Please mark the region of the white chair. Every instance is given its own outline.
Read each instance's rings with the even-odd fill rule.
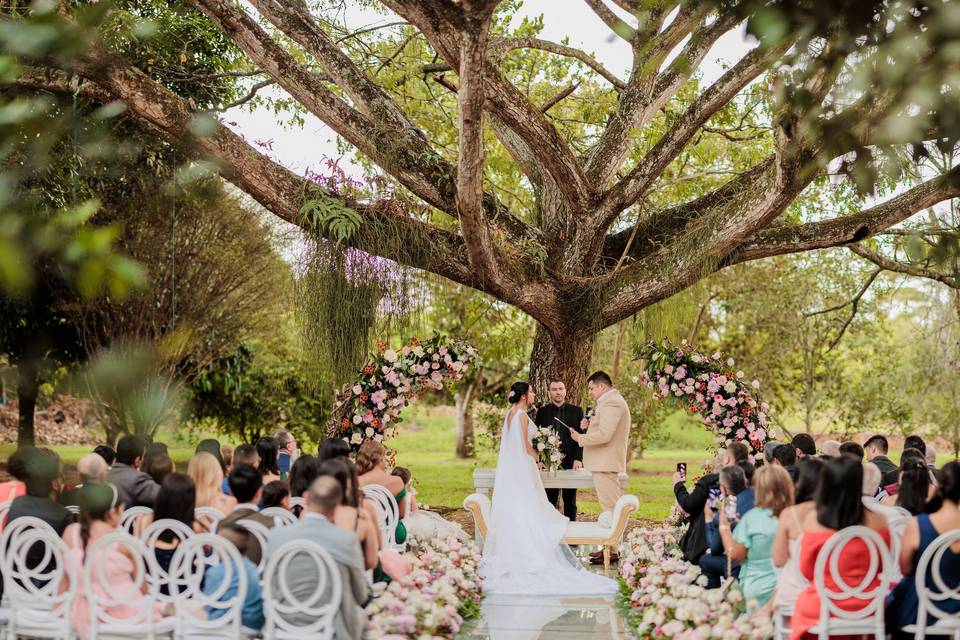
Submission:
[[[197,507],[194,512],[195,514],[195,519],[206,525],[209,529],[210,533],[215,533],[219,523],[223,519],[224,515],[218,510],[211,507]]]
[[[171,563],[170,573],[186,588],[174,601],[176,612],[175,638],[180,639],[196,638],[232,640],[238,638],[255,637],[258,633],[242,626],[242,611],[247,592],[247,581],[245,575],[239,576],[236,593],[231,597],[225,597],[236,572],[244,572],[242,558],[236,547],[223,537],[213,534],[196,534],[178,546]],[[204,578],[211,570],[222,574],[220,584],[208,593],[203,592]],[[210,620],[208,610],[222,614]]]
[[[306,504],[306,500],[302,497],[295,497],[293,496],[288,499],[291,508],[298,507],[305,510]]]
[[[820,599],[820,621],[808,631],[823,640],[836,635],[872,635],[878,640],[885,640],[885,598],[893,581],[889,551],[887,545],[878,533],[870,528],[862,526],[852,526],[843,529],[832,535],[819,552],[814,569],[814,580]],[[868,566],[863,578],[857,585],[848,585],[839,571],[839,561],[847,545],[854,540],[861,541],[865,545],[868,558]],[[840,607],[838,603],[853,598],[865,603],[862,607],[851,611]],[[825,581],[828,572],[837,590],[830,589]]]
[[[236,525],[243,528],[255,538],[261,549],[261,558],[257,567],[262,575],[266,561],[267,539],[270,529],[261,523],[250,519],[242,519],[236,522]]]
[[[920,639],[929,636],[950,636],[954,640],[960,640],[960,614],[942,609],[940,605],[949,601],[960,602],[960,584],[948,585],[941,574],[941,565],[944,555],[949,552],[951,546],[960,541],[960,530],[953,530],[937,537],[925,550],[919,560],[915,577],[915,583],[918,596],[918,615],[916,624],[905,626],[903,630],[908,633],[914,633],[915,638]],[[927,582],[928,574],[933,585],[934,589],[929,588]],[[928,625],[928,616],[935,619],[934,625]]]
[[[791,635],[791,622],[794,611],[794,607],[779,607],[773,610],[774,633],[773,640],[789,640]]]
[[[399,545],[396,541],[396,528],[400,518],[399,508],[394,496],[386,487],[376,484],[372,484],[361,487],[362,492],[377,505],[381,532],[386,547],[400,551],[405,550],[405,545]]]
[[[337,612],[341,603],[342,586],[340,570],[328,552],[315,542],[303,540],[289,542],[280,547],[271,557],[263,574],[265,627],[263,634],[265,638],[280,640],[328,640],[333,637]],[[290,591],[292,581],[288,573],[293,565],[299,575],[303,575],[304,563],[313,563],[317,572],[316,584],[307,599],[300,599]],[[313,620],[309,624],[299,625],[290,620],[295,617]]]
[[[140,506],[134,506],[124,510],[123,514],[117,528],[121,531],[132,534],[134,530],[137,520],[144,515],[152,515],[153,511],[151,508]]]
[[[4,526],[6,521],[7,516],[12,504],[12,500],[8,500],[0,503],[0,527]]]
[[[65,509],[73,515],[78,516],[80,512],[80,508],[79,505],[65,505]]]
[[[17,519],[4,529],[0,542],[0,564],[3,576],[6,625],[6,636],[13,638],[21,636],[67,640],[73,637],[70,616],[79,581],[79,572],[65,543],[47,523],[35,517],[24,516]]]
[[[260,513],[265,516],[274,518],[275,526],[286,526],[298,522],[297,517],[290,511],[281,507],[270,507],[262,510]]]
[[[89,639],[94,640],[101,636],[139,638],[169,637],[175,625],[171,617],[156,622],[154,614],[158,584],[149,584],[146,560],[147,548],[140,540],[125,532],[119,531],[102,537],[87,549],[83,571],[84,594],[89,605],[90,626]],[[125,547],[129,552],[134,568],[132,583],[126,590],[120,590],[110,582],[108,554],[122,552],[115,547]],[[119,608],[126,614],[119,618],[114,612]],[[142,592],[147,586],[147,594]]]
[[[152,522],[141,534],[141,538],[146,548],[146,556],[150,583],[159,602],[173,602],[179,593],[181,584],[176,576],[171,575],[170,571],[161,567],[156,556],[156,544],[161,535],[167,532],[172,532],[180,544],[195,534],[192,528],[179,521],[171,519],[162,519]],[[161,585],[167,585],[169,594],[162,594]]]

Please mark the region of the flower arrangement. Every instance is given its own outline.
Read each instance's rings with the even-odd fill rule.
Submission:
[[[412,541],[408,555],[413,565],[412,571],[404,578],[391,582],[384,593],[367,605],[369,637],[399,640],[409,638],[453,638],[459,631],[464,620],[479,616],[482,588],[478,572],[480,553],[475,544],[451,538],[446,540]]]
[[[729,638],[769,638],[773,632],[772,624],[768,618],[756,618],[746,615],[742,594],[736,584],[727,589],[705,590],[706,579],[697,567],[684,561],[678,544],[684,529],[673,527],[665,527],[657,529],[634,529],[621,545],[620,584],[619,603],[626,613],[627,621],[634,637],[655,640],[678,638],[685,640],[725,640]]]
[[[747,382],[742,371],[736,370],[734,360],[715,353],[709,357],[689,348],[685,340],[678,349],[666,342],[659,343],[651,341],[636,350],[636,357],[646,359],[648,363],[644,378],[646,385],[654,390],[653,399],[672,397],[683,402],[691,413],[699,415],[701,422],[716,434],[716,443],[726,446],[734,441],[745,441],[751,446],[757,459],[761,459],[764,445],[774,438],[768,425],[769,406],[758,398],[759,381]]]
[[[546,426],[536,428],[533,439],[533,446],[538,452],[540,461],[548,471],[555,471],[559,468],[564,456],[560,449],[560,438],[552,427]]]
[[[359,379],[341,393],[334,407],[331,432],[344,438],[355,452],[367,438],[382,442],[394,434],[401,410],[428,389],[442,389],[446,382],[460,379],[477,360],[478,352],[474,347],[461,340],[447,340],[436,334],[431,340],[422,342],[415,337],[399,350],[391,349],[384,341],[377,342],[377,352],[362,368]]]

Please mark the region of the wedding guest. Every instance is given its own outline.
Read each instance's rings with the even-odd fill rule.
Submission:
[[[221,444],[221,458],[223,461],[225,468],[225,476],[229,474],[233,464],[233,457],[234,451],[233,447],[227,444]]]
[[[116,531],[124,509],[123,502],[119,490],[113,485],[88,484],[81,489],[80,504],[80,521],[68,526],[64,532],[63,537],[77,567],[82,567],[88,560],[101,566],[106,583],[114,593],[125,595],[122,602],[106,606],[102,612],[114,620],[134,619],[140,620],[152,608],[154,620],[159,621],[162,617],[162,608],[151,601],[140,584],[135,583],[137,571],[130,549],[116,545],[110,546],[101,551],[96,558],[88,558],[90,547],[101,538]],[[91,624],[91,611],[85,584],[81,581],[77,588],[77,595],[73,603],[71,618],[73,628],[81,639],[87,638]],[[91,586],[95,593],[103,599],[109,596],[99,581],[95,580]]]
[[[728,563],[719,530],[719,513],[715,513],[708,501],[704,508],[704,515],[706,523],[706,537],[708,549],[700,558],[698,563],[702,572],[707,578],[707,589],[719,588],[723,576],[737,577],[740,568],[738,563]],[[735,529],[740,518],[753,507],[754,497],[752,492],[747,492],[746,478],[741,466],[731,465],[721,469],[719,475],[719,483],[722,499],[718,510],[723,510],[729,498],[735,501],[737,515],[727,525]]]
[[[262,497],[262,476],[258,470],[249,465],[244,464],[235,466],[229,477],[229,481],[232,495],[238,502],[230,513],[218,523],[217,531],[224,527],[236,524],[241,520],[248,519],[252,520],[272,529],[275,520],[259,513],[259,503]],[[251,539],[246,548],[246,555],[252,560],[255,565],[259,565],[262,555],[262,551],[257,540]]]
[[[900,473],[908,462],[912,461],[919,462],[925,466],[925,460],[923,455],[918,449],[912,448],[908,448],[903,450],[901,454],[900,463],[898,467],[899,471],[895,480],[893,483],[883,486],[877,497],[886,504],[890,505],[894,504],[895,497],[899,490],[900,478]]]
[[[895,640],[915,637],[913,633],[904,633],[901,628],[917,623],[919,608],[915,576],[920,557],[940,534],[960,529],[960,462],[954,461],[945,465],[941,472],[939,492],[942,503],[938,510],[930,514],[921,514],[910,520],[903,537],[898,559],[903,578],[894,590],[888,604],[886,620]],[[956,586],[960,581],[960,543],[956,543],[949,548],[940,559],[940,575],[946,584]],[[942,610],[960,615],[960,598],[947,598],[935,603]],[[941,590],[932,579],[933,571],[932,567],[926,578],[926,587],[931,594],[941,594]],[[930,615],[926,623],[933,624],[936,620]]]
[[[914,516],[923,512],[927,502],[932,496],[936,488],[930,483],[930,472],[924,461],[915,457],[909,457],[902,461],[897,493],[887,497],[880,502],[886,506],[896,506],[904,509]]]
[[[13,479],[0,484],[0,503],[10,501],[26,493],[26,486],[25,482],[27,475],[27,470],[25,462],[25,458],[29,457],[35,448],[31,446],[25,446],[19,448],[11,454],[6,466],[7,472]]]
[[[143,467],[144,472],[148,474],[156,483],[162,485],[164,478],[174,471],[175,466],[171,458],[166,455],[155,455],[146,457]]]
[[[230,563],[230,584],[221,592],[227,572],[227,563],[218,563],[208,566],[205,570],[201,589],[205,595],[210,596],[219,593],[219,602],[226,602],[236,597],[242,580],[245,584],[245,596],[241,610],[241,625],[249,631],[259,632],[265,624],[261,581],[257,565],[249,559],[248,546],[253,542],[251,534],[241,527],[233,524],[226,524],[218,527],[217,533],[233,544],[241,555],[241,566]],[[215,620],[225,616],[230,609],[207,605],[206,612],[209,620]],[[247,632],[241,636],[258,635]]]
[[[839,457],[841,454],[840,449],[841,443],[836,440],[825,440],[821,446],[821,455],[825,457]]]
[[[927,464],[929,470],[935,475],[937,470],[937,452],[934,446],[928,443],[925,450],[925,460]]]
[[[840,454],[852,457],[862,462],[864,459],[865,453],[862,446],[855,442],[847,441],[840,444]]]
[[[799,546],[803,530],[802,523],[807,514],[815,509],[814,497],[818,486],[824,462],[816,457],[803,458],[797,468],[798,474],[795,490],[795,504],[786,508],[781,512],[771,554],[774,566],[781,569],[772,602],[774,609],[792,610],[800,593],[807,585],[807,581],[799,570]]]
[[[84,486],[88,484],[105,484],[109,468],[104,458],[95,453],[89,453],[80,458],[77,464],[77,472],[79,477],[80,483],[77,487],[68,491],[61,493],[59,501],[61,505],[68,506],[79,505],[79,490]]]
[[[791,478],[795,480],[797,476],[796,462],[797,460],[796,447],[791,444],[778,446],[774,451],[774,464],[781,466],[787,471]]]
[[[801,459],[806,456],[815,456],[817,453],[816,443],[813,437],[807,433],[798,433],[792,438],[791,443],[796,451],[796,458]]]
[[[882,475],[881,480],[881,486],[896,484],[899,473],[899,469],[887,456],[889,446],[886,437],[879,435],[874,435],[865,442],[863,447],[865,455],[867,461],[872,462],[880,469]]]
[[[60,536],[73,519],[70,512],[63,506],[57,502],[60,479],[60,468],[59,459],[40,449],[26,446],[22,458],[26,475],[24,479],[25,493],[13,500],[7,515],[6,525],[21,517],[28,516],[37,517],[51,526]]]
[[[904,439],[903,448],[904,450],[911,449],[915,449],[922,454],[925,454],[926,448],[926,443],[919,435],[911,434]]]
[[[336,612],[334,637],[338,639],[362,639],[367,618],[363,607],[369,598],[364,570],[364,563],[357,537],[354,533],[335,526],[333,522],[337,508],[342,503],[343,491],[340,484],[333,477],[321,476],[313,482],[306,494],[307,511],[300,522],[273,530],[268,539],[268,558],[286,543],[295,540],[309,540],[320,544],[333,557],[341,573],[341,600]],[[318,579],[316,565],[312,562],[290,562],[287,574],[283,576],[292,596],[300,601],[309,601],[317,589]],[[288,619],[292,624],[303,626],[311,624],[315,620],[307,614],[299,611],[289,615]],[[329,580],[324,595],[315,605],[319,606],[331,601]]]
[[[771,440],[764,445],[764,464],[770,465],[774,463],[774,450],[783,443],[776,441]]]
[[[116,460],[116,451],[108,445],[98,445],[92,452],[102,457],[109,467],[112,467]]]
[[[563,458],[560,464],[563,470],[579,470],[583,468],[583,448],[571,438],[569,428],[571,427],[583,434],[580,424],[584,417],[581,407],[566,402],[566,388],[564,382],[557,380],[549,382],[548,393],[550,401],[537,411],[535,422],[538,427],[552,429],[560,440],[560,448]],[[577,516],[576,488],[563,489],[547,488],[546,493],[548,501],[559,509],[559,503],[562,493],[563,513],[571,521],[575,521]]]
[[[360,505],[359,479],[353,463],[346,458],[338,457],[319,464],[318,477],[327,476],[334,478],[341,486],[342,498],[334,513],[333,523],[341,528],[355,533],[362,547],[366,569],[376,569],[378,565],[378,553],[380,549],[379,528],[375,512],[373,516]],[[375,574],[374,582],[379,577]]]
[[[152,514],[147,514],[138,519],[134,532],[137,537],[141,537],[143,533],[154,521],[173,520],[181,523],[197,532],[206,532],[206,525],[196,522],[195,511],[196,492],[194,481],[186,474],[172,472],[164,479]],[[153,546],[155,559],[162,570],[168,573],[172,559],[181,539],[170,529],[159,534]],[[169,583],[165,582],[160,585],[161,594],[169,595]]]
[[[351,452],[350,446],[343,438],[335,437],[331,437],[322,441],[318,446],[318,458],[320,462],[340,456],[349,457]]]
[[[302,455],[292,465],[290,474],[288,480],[291,496],[301,498],[303,498],[309,487],[319,474],[320,461],[312,455]],[[301,508],[296,506],[293,510],[299,518]]]
[[[260,462],[259,463],[258,469],[262,476],[264,484],[277,480],[281,480],[280,470],[278,465],[279,451],[279,446],[277,440],[271,437],[264,437],[257,441],[256,447]]]
[[[221,490],[221,486],[223,479],[223,472],[219,461],[211,454],[207,452],[197,452],[191,459],[188,465],[187,473],[196,485],[196,506],[213,508],[225,516],[229,514],[236,508],[237,500],[234,496],[224,495]]]
[[[139,435],[125,435],[119,441],[117,447],[117,458],[107,477],[108,482],[119,489],[125,500],[126,506],[145,506],[150,508],[154,506],[160,487],[150,476],[142,471],[141,467],[148,443]]]
[[[406,495],[406,489],[401,478],[386,473],[386,463],[385,450],[381,444],[373,440],[368,440],[361,446],[356,459],[356,469],[359,476],[359,483],[361,487],[370,484],[376,484],[386,487],[396,499],[399,508],[400,516],[395,532],[395,541],[399,544],[406,542],[407,532],[402,518],[406,515],[406,503],[404,499]]]
[[[860,462],[847,457],[826,460],[815,498],[816,508],[807,514],[802,523],[803,529],[800,545],[799,565],[802,575],[811,583],[798,595],[791,623],[791,640],[799,640],[808,634],[808,630],[820,621],[820,596],[813,581],[816,559],[824,545],[836,532],[846,527],[860,525],[873,528],[888,545],[890,536],[885,520],[882,516],[864,508],[860,495],[863,482],[863,468]],[[870,567],[870,555],[863,540],[855,539],[842,548],[837,565],[838,577],[848,585],[859,585],[866,589],[875,588],[879,580],[879,572],[871,584],[864,584]],[[863,600],[852,598],[834,602],[835,606],[854,612],[863,607]],[[827,588],[836,591],[840,589],[830,571],[823,579]]]
[[[244,464],[252,466],[255,468],[259,467],[259,456],[255,447],[249,444],[241,444],[235,450],[233,456],[233,463],[231,469],[237,466]],[[224,495],[231,495],[229,485],[227,473],[222,482],[222,487]]]
[[[870,462],[865,462],[863,466],[862,502],[865,508],[882,516],[886,521],[890,534],[892,557],[898,557],[901,541],[907,525],[910,519],[911,514],[904,509],[896,506],[884,506],[876,497],[882,475],[878,467]]]
[[[289,500],[290,492],[284,482],[278,481],[274,481],[263,486],[263,491],[261,505],[261,509],[273,507],[278,507],[289,510]]]
[[[278,466],[280,474],[282,480],[286,480],[293,462],[296,458],[296,441],[293,436],[289,431],[282,429],[276,429],[271,436],[277,441],[278,447]]]
[[[223,473],[226,474],[227,466],[223,458],[220,444],[217,439],[209,438],[200,441],[197,445],[195,453],[199,453],[203,452],[209,454],[214,457],[220,466]]]
[[[778,519],[784,509],[794,502],[794,482],[784,468],[774,465],[766,465],[757,471],[755,478],[755,505],[741,517],[734,532],[724,509],[719,512],[719,530],[725,551],[731,561],[741,565],[738,579],[749,610],[753,610],[766,604],[771,597],[777,584],[771,552],[778,525]]]

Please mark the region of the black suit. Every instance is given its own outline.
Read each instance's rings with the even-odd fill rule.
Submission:
[[[562,469],[572,469],[574,461],[582,461],[582,447],[570,437],[568,426],[583,434],[580,423],[583,418],[583,412],[580,407],[565,403],[559,407],[551,402],[545,405],[538,410],[535,422],[538,427],[552,427],[557,433],[560,439],[560,449],[564,456],[560,465]],[[553,489],[547,488],[546,492],[548,500],[557,508],[561,492],[563,497],[563,514],[572,521],[576,520],[577,513],[576,496],[576,489]]]

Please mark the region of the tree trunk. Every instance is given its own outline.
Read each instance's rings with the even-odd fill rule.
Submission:
[[[474,457],[475,452],[474,441],[474,422],[472,412],[472,403],[475,393],[476,382],[473,382],[457,390],[454,395],[456,411],[456,458],[465,459]]]
[[[573,404],[579,404],[585,395],[586,385],[596,334],[587,334],[571,333],[556,339],[551,336],[542,325],[538,324],[532,350],[529,374],[529,381],[536,392],[538,399],[545,399],[550,382],[556,380],[564,381],[567,391],[567,401]]]
[[[17,366],[18,374],[18,381],[17,388],[19,417],[18,432],[18,446],[33,446],[35,442],[35,412],[39,389],[39,376],[38,361],[29,358],[20,361]]]

